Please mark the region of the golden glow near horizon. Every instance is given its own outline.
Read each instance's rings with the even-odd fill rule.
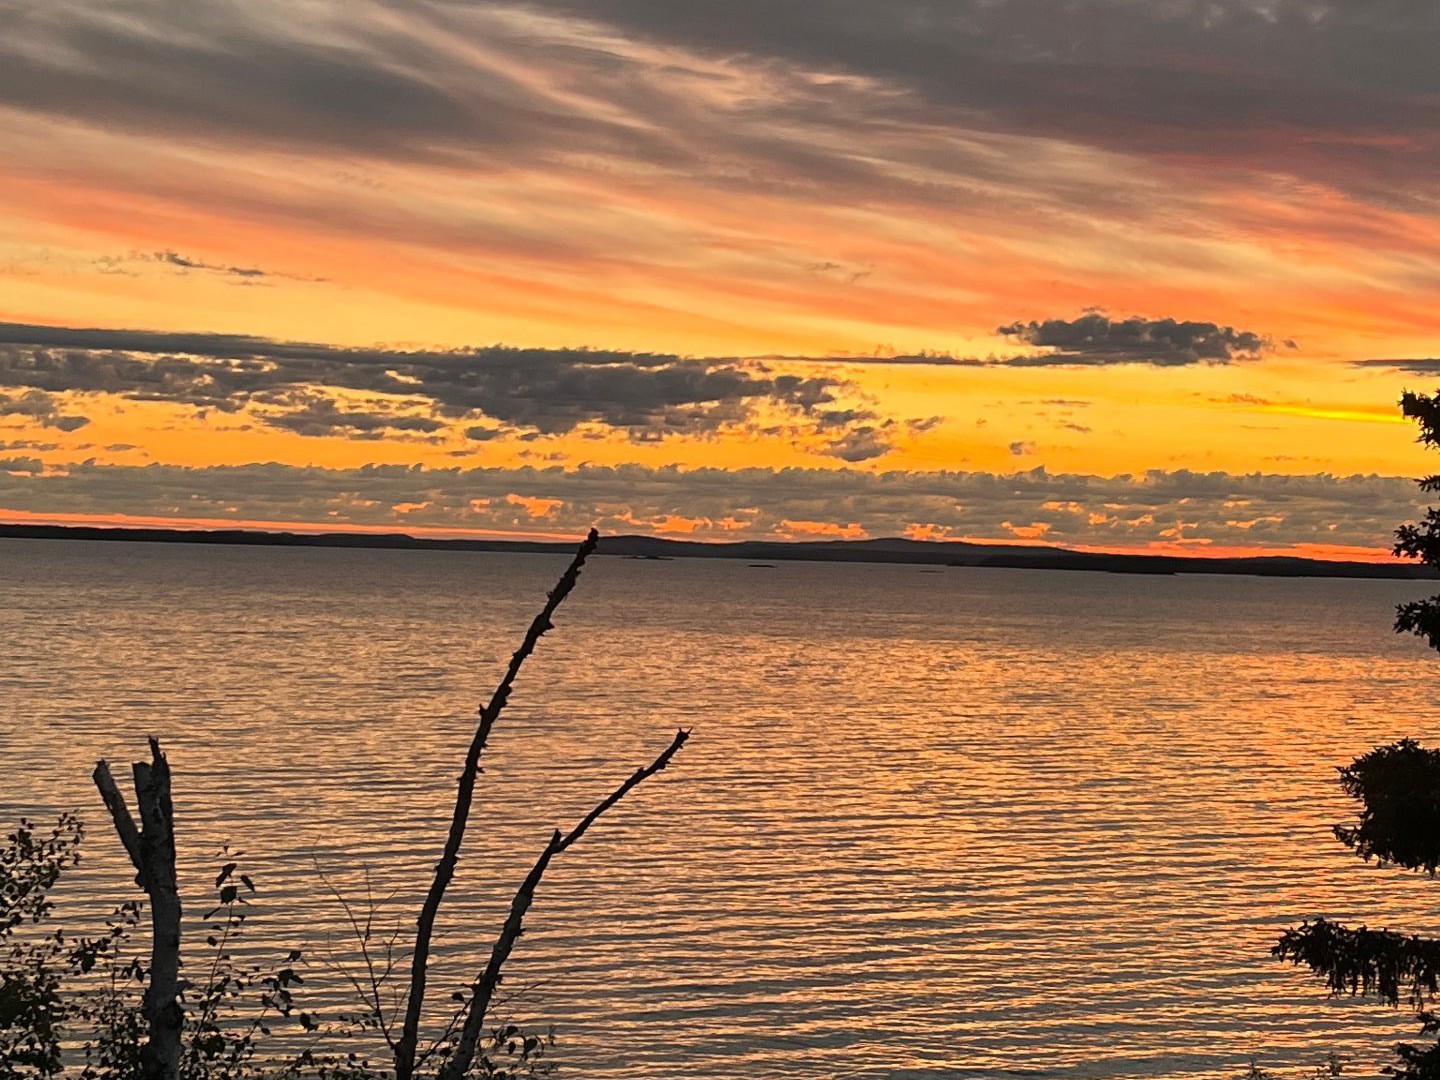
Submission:
[[[586,525],[703,538],[908,535],[1133,548],[1379,553],[1417,498],[1402,479],[1431,470],[1394,404],[1402,388],[1426,389],[1439,324],[1440,224],[1423,94],[1361,59],[1317,91],[1309,48],[1425,48],[1440,30],[1427,15],[1410,28],[1321,4],[1306,18],[1234,0],[1201,17],[1184,6],[1089,0],[1038,27],[1019,4],[956,4],[943,19],[919,0],[881,25],[824,1],[789,20],[744,3],[722,24],[696,3],[421,6],[315,3],[298,25],[285,5],[203,3],[182,11],[130,0],[103,8],[67,1],[21,8],[0,60],[0,322],[0,518],[297,524],[563,536]],[[660,355],[598,361],[593,350]],[[266,339],[241,347],[202,335]],[[502,344],[522,353],[456,352]]]

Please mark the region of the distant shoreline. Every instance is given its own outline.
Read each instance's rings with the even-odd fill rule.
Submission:
[[[729,543],[706,543],[633,535],[602,537],[598,554],[652,560],[679,558],[726,558],[757,562],[802,561],[881,563],[1022,569],[1045,569],[1154,575],[1193,574],[1429,580],[1440,579],[1440,574],[1411,563],[1336,562],[1287,556],[1265,556],[1216,558],[1079,552],[1061,548],[892,539],[849,541],[748,541]],[[574,543],[522,540],[434,539],[399,533],[298,533],[251,530],[201,530],[19,524],[0,524],[0,539],[71,540],[266,546],[566,554],[574,550]]]

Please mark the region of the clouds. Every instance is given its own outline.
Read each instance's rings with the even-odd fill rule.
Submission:
[[[0,323],[0,386],[26,390],[26,414],[52,426],[84,423],[82,418],[59,417],[50,394],[105,394],[133,401],[167,403],[248,416],[270,427],[310,437],[444,442],[448,433],[479,443],[509,434],[523,438],[565,435],[588,429],[613,429],[642,442],[672,434],[702,437],[743,426],[765,439],[808,433],[820,452],[851,464],[878,459],[943,419],[883,415],[850,379],[824,374],[824,364],[904,364],[964,367],[1101,367],[1118,364],[1148,364],[1165,367],[1252,358],[1267,342],[1259,335],[1210,322],[1134,318],[1117,320],[1093,312],[1080,317],[1009,324],[996,331],[1040,351],[985,359],[934,354],[871,357],[697,357],[600,349],[529,349],[498,345],[454,350],[348,348],[235,334],[155,332]],[[1010,451],[1018,456],[1034,450],[1018,443]]]
[[[343,407],[335,400],[308,391],[283,391],[259,395],[265,407],[258,414],[271,426],[309,437],[337,437],[363,441],[397,437],[410,432],[420,436],[433,436],[447,426],[444,422],[432,417]]]
[[[945,537],[1040,537],[1052,543],[1122,547],[1167,542],[1285,547],[1300,544],[1387,547],[1394,525],[1417,514],[1420,495],[1412,481],[1394,477],[1204,473],[1180,470],[1107,477],[1032,470],[1007,474],[976,472],[871,472],[852,469],[694,469],[589,466],[573,469],[433,469],[387,465],[340,471],[273,464],[201,468],[158,465],[129,467],[83,463],[46,471],[34,458],[0,460],[0,507],[43,514],[122,514],[408,528],[440,527],[577,533],[595,521],[604,531],[690,531],[699,538],[758,538],[791,535],[794,522],[823,523],[875,536],[918,534]]]
[[[1203,363],[1228,363],[1236,360],[1255,359],[1271,346],[1267,337],[1210,322],[1178,321],[1172,318],[1150,319],[1135,317],[1116,321],[1102,313],[1092,312],[1075,319],[1052,319],[1015,323],[997,328],[997,333],[1049,351],[1029,357],[1014,357],[999,362],[1014,366],[1077,366],[1144,363],[1163,367]]]
[[[911,366],[1004,367],[1100,367],[1131,364],[1173,367],[1201,364],[1222,364],[1259,359],[1274,347],[1270,337],[1213,322],[1135,316],[1116,320],[1101,311],[1091,311],[1075,318],[1018,321],[995,328],[995,335],[1042,351],[1030,353],[985,357],[959,356],[937,351],[912,354],[884,354],[871,357],[854,356],[806,357],[767,357],[772,360]]]
[[[21,417],[35,422],[42,426],[66,432],[72,432],[91,423],[84,415],[63,414],[61,402],[56,397],[39,390],[30,390],[21,394],[15,395],[0,393],[0,417]]]
[[[219,274],[223,276],[245,279],[257,279],[271,276],[269,272],[258,268],[209,263],[182,255],[173,249],[153,253],[150,257],[153,261],[185,271],[199,271]]]
[[[881,420],[870,410],[848,410],[832,413],[827,424],[822,413],[822,430],[832,430],[836,432],[826,450],[827,455],[852,464],[878,459],[889,453],[898,437],[913,437],[939,424],[943,418],[937,417],[899,422],[893,419]]]
[[[173,249],[146,252],[134,250],[125,255],[106,255],[95,258],[91,263],[101,274],[134,278],[141,276],[142,271],[153,266],[158,266],[179,277],[210,276],[238,286],[269,286],[281,281],[288,282],[324,283],[326,279],[293,274],[257,266],[208,261],[181,253]]]
[[[1440,358],[1426,357],[1417,357],[1413,358],[1378,358],[1353,361],[1352,366],[1362,368],[1377,368],[1426,375],[1440,375]]]
[[[117,0],[101,7],[72,0],[19,4],[0,50],[0,103],[31,113],[171,139],[415,161],[537,160],[584,155],[626,158],[734,184],[752,166],[749,182],[883,184],[887,169],[836,146],[841,128],[868,133],[890,155],[900,148],[912,167],[935,157],[934,132],[945,129],[1060,141],[1167,163],[1217,157],[1238,166],[1378,189],[1399,170],[1418,180],[1434,159],[1440,111],[1431,94],[1430,59],[1440,43],[1440,17],[1426,5],[1322,0],[1215,0],[1160,3],[1147,0],[894,0],[882,5],[859,0],[576,0],[418,5],[376,0],[311,4],[303,21],[276,0],[176,7],[145,0]],[[766,88],[764,95],[721,92],[723,75]],[[979,179],[996,166],[979,152],[965,159]]]
[[[654,161],[672,156],[661,139],[557,95],[523,67],[546,41],[533,20],[496,5],[413,5],[374,0],[320,0],[298,20],[291,5],[272,0],[176,7],[147,0],[117,0],[100,8],[80,0],[19,4],[0,49],[0,105],[59,121],[95,125],[145,138],[286,154],[439,165],[493,161],[496,154],[512,163],[569,150],[619,156],[641,152]],[[558,69],[595,67],[591,57],[551,48],[547,62]],[[618,54],[607,65],[624,63]]]
[[[281,22],[277,7],[210,4],[180,8],[131,0],[102,9],[62,0],[56,3],[23,5],[0,64],[0,100],[24,108],[166,136],[206,140],[237,138],[253,144],[296,145],[306,141],[368,152],[402,152],[443,136],[448,141],[487,134],[479,108],[469,108],[414,67],[420,55],[385,57],[372,20],[362,20],[348,32],[335,11],[317,7],[314,20]]]
[[[635,473],[650,501],[590,505],[553,475],[517,494],[480,475],[494,503],[476,521],[529,512],[503,496],[561,500],[553,514],[697,522],[773,504],[779,517],[886,529],[971,527],[915,475],[867,488],[883,465],[1017,467],[1041,461],[1085,473],[1200,462],[1244,468],[1244,455],[1293,467],[1406,471],[1406,458],[1320,412],[1235,419],[1214,404],[1230,389],[1356,405],[1369,393],[1334,357],[1404,355],[1433,336],[1440,164],[1440,101],[1432,92],[1440,9],[1419,4],[1291,0],[342,0],[214,2],[11,0],[0,45],[0,199],[9,209],[0,269],[13,319],[248,328],[254,335],[0,325],[0,403],[6,431],[71,447],[40,454],[52,466],[77,443],[57,434],[93,418],[96,443],[145,442],[131,459],[201,460],[779,463],[837,466],[798,477],[831,503],[752,475],[720,488],[723,471],[688,473],[681,488]],[[1188,527],[1177,502],[1147,524],[1139,508],[1157,482],[1135,478],[1108,494],[1095,482],[1036,481],[979,523],[997,535],[1039,534],[1149,536]],[[241,473],[77,473],[88,484],[230,485]],[[1098,400],[1083,422],[1022,400],[1051,395]],[[1197,529],[1262,536],[1269,512],[1230,526],[1214,511]],[[1255,369],[1290,334],[1319,351]],[[341,348],[325,339],[481,346]],[[59,475],[32,479],[60,499],[79,489]],[[986,482],[954,479],[972,513]],[[351,481],[270,473],[281,486]],[[464,520],[439,476],[441,518]],[[1285,530],[1315,531],[1287,512]],[[932,413],[950,422],[925,439]]]
[[[374,299],[375,337],[402,337],[425,325],[427,340],[461,342],[487,324],[506,340],[566,344],[546,331],[574,324],[576,341],[695,354],[864,353],[885,342],[903,359],[985,335],[1003,318],[1041,319],[1091,303],[1163,314],[1186,311],[1256,330],[1236,282],[1249,274],[1302,335],[1331,293],[1428,277],[1427,230],[1343,204],[1332,189],[1428,214],[1440,117],[1422,73],[1440,32],[1430,14],[1398,16],[1310,2],[1107,0],[933,0],[698,3],[313,1],[301,20],[280,0],[171,6],[150,0],[20,0],[0,46],[0,129],[18,164],[0,187],[28,217],[25,270],[45,274],[38,250],[49,245],[94,273],[97,259],[128,250],[160,254],[134,281],[102,282],[111,303],[86,303],[87,283],[54,274],[25,317],[122,319],[122,295],[148,293],[141,321],[160,326],[183,304],[207,303],[195,324],[259,327],[278,337],[316,337]],[[288,302],[238,315],[258,289],[212,289],[218,283],[273,286]],[[998,359],[1013,366],[1042,363],[1030,354]],[[1065,362],[1103,362],[1092,349]],[[295,313],[314,310],[316,330]]]
[[[1338,0],[1214,0],[1159,3],[1152,0],[899,0],[879,6],[863,0],[744,0],[719,6],[700,0],[564,0],[533,7],[565,10],[623,33],[716,56],[741,56],[864,81],[877,89],[869,114],[1067,141],[1168,162],[1220,157],[1230,164],[1365,185],[1364,166],[1419,175],[1422,160],[1433,163],[1440,116],[1430,90],[1428,59],[1440,42],[1440,15],[1424,4],[1356,4]]]
[[[703,433],[745,420],[753,407],[764,405],[835,427],[837,413],[820,413],[846,391],[844,380],[753,369],[735,360],[702,360],[671,355],[583,349],[551,350],[496,346],[448,351],[353,349],[225,334],[158,333],[0,324],[0,385],[52,392],[106,393],[138,401],[163,401],[230,412],[254,405],[265,422],[304,434],[373,434],[382,430],[434,432],[446,421],[487,417],[509,427],[547,434],[568,433],[586,424],[656,432]],[[347,411],[334,397],[340,391],[371,396],[369,411]],[[846,419],[857,422],[873,417],[865,411],[851,411]]]

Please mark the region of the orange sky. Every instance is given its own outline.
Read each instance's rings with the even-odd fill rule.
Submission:
[[[1434,107],[1424,79],[1440,20],[1314,3],[1182,5],[1106,0],[1065,5],[898,2],[886,13],[845,0],[795,7],[736,2],[723,20],[699,0],[418,6],[319,0],[300,21],[282,4],[56,3],[21,10],[0,58],[0,518],[242,522],[567,535],[587,525],[709,538],[898,535],[1057,542],[1087,547],[1378,553],[1418,503],[1403,479],[1432,469],[1394,405],[1402,388],[1429,389],[1440,274]]]

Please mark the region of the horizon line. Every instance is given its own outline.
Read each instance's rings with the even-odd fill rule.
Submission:
[[[1409,565],[1388,549],[1299,543],[1284,546],[1222,547],[1206,542],[1152,544],[1139,547],[1103,547],[1091,544],[1052,543],[1038,540],[959,537],[863,536],[771,536],[724,539],[639,531],[602,533],[602,539],[627,537],[718,548],[743,543],[763,543],[780,545],[877,543],[891,541],[939,548],[949,544],[1126,557],[1161,557],[1193,560],[1283,558],[1317,561]],[[264,535],[387,537],[441,541],[571,545],[583,539],[583,531],[503,531],[443,526],[421,526],[409,529],[403,526],[248,519],[174,518],[150,515],[101,515],[27,512],[0,508],[0,527],[94,528],[121,531],[157,530],[177,533],[236,532]]]

